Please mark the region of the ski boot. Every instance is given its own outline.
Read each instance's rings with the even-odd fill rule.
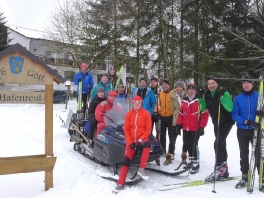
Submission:
[[[205,183],[210,183],[214,181],[215,180],[221,180],[222,176],[223,178],[223,173],[222,166],[216,166],[214,171],[208,176],[205,178]]]
[[[227,162],[226,161],[222,163],[224,164],[220,165],[222,166],[223,173],[223,177],[227,178],[228,176],[229,178],[229,174]]]
[[[120,192],[120,191],[124,189],[124,186],[120,185],[122,184],[117,184],[117,185],[112,191],[112,193],[116,194]]]
[[[167,166],[172,163],[172,159],[174,159],[174,155],[169,153],[168,154],[167,152],[166,159],[163,163],[163,165]]]
[[[93,140],[92,139],[88,139],[88,142],[87,143],[89,148],[93,148],[94,146]]]
[[[140,168],[139,169],[137,173],[143,180],[149,180],[149,177],[146,175],[145,170],[146,169]]]
[[[242,177],[239,181],[235,186],[236,189],[241,189],[247,187],[248,175],[246,174],[242,174]]]
[[[200,166],[199,165],[199,161],[197,160],[195,160],[191,162],[191,165],[190,174],[194,174],[198,172],[199,172]]]

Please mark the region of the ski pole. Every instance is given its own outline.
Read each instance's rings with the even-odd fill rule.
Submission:
[[[216,151],[214,170],[214,180],[213,184],[214,183],[212,192],[215,193],[216,193],[215,189],[215,185],[216,181],[215,183],[216,168],[217,161],[218,145],[219,133],[220,117],[220,101],[219,99],[218,112],[218,119],[217,128],[216,143],[216,149],[215,153]]]

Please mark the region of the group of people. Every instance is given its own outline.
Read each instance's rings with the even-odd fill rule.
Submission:
[[[143,150],[138,175],[147,181],[148,177],[143,169],[145,169],[150,151],[150,143],[148,137],[154,131],[154,127],[160,120],[160,129],[156,135],[161,144],[165,154],[165,160],[162,165],[167,166],[171,164],[175,156],[175,147],[177,136],[182,134],[183,140],[181,159],[184,168],[188,168],[192,174],[197,173],[200,168],[199,160],[200,156],[198,145],[199,137],[204,135],[209,115],[210,114],[214,128],[215,142],[214,140],[215,160],[215,166],[212,172],[205,180],[209,182],[229,176],[227,161],[228,157],[226,145],[226,139],[236,121],[237,125],[237,135],[240,151],[240,166],[242,174],[241,180],[236,184],[235,188],[242,188],[246,187],[248,179],[249,161],[249,144],[253,139],[254,128],[258,127],[258,123],[255,122],[258,98],[258,93],[253,89],[254,83],[250,75],[246,75],[242,77],[242,84],[243,92],[232,100],[230,93],[220,86],[220,80],[213,76],[208,76],[206,80],[206,85],[207,89],[198,89],[194,83],[189,83],[186,87],[184,81],[177,81],[172,88],[169,80],[150,77],[150,86],[148,86],[147,78],[141,77],[138,82],[138,87],[133,90],[131,98],[132,108],[125,116],[124,131],[126,143],[124,162],[120,172],[120,176],[114,191],[118,192],[123,189],[127,173],[132,159],[136,151]],[[81,71],[75,74],[74,84],[78,85],[79,79],[83,81],[83,103],[86,104],[89,91],[91,91],[91,101],[89,107],[90,128],[89,129],[88,143],[91,147],[94,134],[90,132],[94,132],[97,127],[97,135],[104,127],[104,123],[103,116],[105,112],[112,108],[115,98],[127,98],[125,91],[125,87],[121,81],[117,82],[116,68],[111,67],[109,72],[103,74],[100,82],[94,86],[92,76],[88,71],[88,65],[81,64]],[[169,144],[166,143],[166,136],[168,130]]]

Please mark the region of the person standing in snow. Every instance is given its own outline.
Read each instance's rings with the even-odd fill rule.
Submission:
[[[205,180],[208,182],[212,182],[214,179],[219,180],[223,177],[228,177],[229,175],[227,163],[227,159],[228,157],[226,147],[226,139],[231,129],[234,124],[231,114],[233,110],[233,103],[229,92],[219,86],[219,81],[216,77],[212,76],[208,76],[206,80],[208,89],[201,98],[204,98],[203,103],[204,101],[205,108],[207,108],[211,117],[214,127],[214,131],[215,137],[214,146],[216,158],[215,169]],[[220,108],[220,113],[219,111]]]
[[[208,120],[208,113],[207,109],[205,109],[201,103],[201,99],[197,99],[196,92],[197,88],[195,84],[191,83],[187,85],[187,97],[183,98],[182,103],[178,117],[176,127],[176,133],[180,135],[180,130],[183,129],[183,153],[186,153],[188,151],[190,162],[186,167],[191,167],[190,174],[194,174],[198,172],[200,167],[199,162],[199,154],[198,143],[200,136],[204,135],[204,128],[206,127]]]
[[[101,81],[96,85],[94,87],[91,93],[91,98],[92,100],[95,96],[96,98],[97,92],[97,90],[101,87],[103,87],[105,91],[105,95],[106,97],[108,96],[108,92],[115,90],[112,84],[111,85],[111,81],[110,83],[108,79],[107,73],[103,73],[101,79]]]
[[[259,124],[255,122],[256,113],[258,100],[258,93],[253,89],[254,82],[249,79],[253,79],[253,77],[249,75],[244,75],[242,78],[242,84],[243,92],[234,98],[234,109],[232,113],[232,117],[235,122],[236,120],[237,130],[237,137],[239,145],[240,151],[240,169],[242,173],[242,177],[240,181],[235,185],[235,188],[239,189],[243,188],[247,186],[249,166],[249,143],[253,141],[254,131],[254,126],[259,128]],[[264,175],[263,177],[262,176],[264,182]],[[259,168],[259,162],[258,165]]]
[[[151,115],[152,116],[154,112],[154,108],[156,103],[156,100],[154,92],[148,87],[147,86],[147,82],[145,78],[143,77],[142,76],[139,80],[139,87],[134,90],[132,96],[133,97],[137,95],[141,97],[143,99],[143,103],[142,106],[145,110],[149,111],[149,112]]]
[[[93,89],[94,83],[92,74],[88,71],[88,65],[85,63],[81,63],[80,67],[80,71],[75,74],[73,82],[75,86],[76,84],[77,86],[77,95],[79,94],[79,82],[82,81],[82,96],[83,108],[83,112],[85,112],[86,108],[87,100],[89,96],[92,89]],[[78,101],[78,97],[77,96],[77,101]]]
[[[117,193],[124,189],[125,180],[128,172],[131,161],[133,157],[137,151],[142,151],[139,169],[137,173],[144,181],[149,179],[145,172],[145,170],[150,152],[150,148],[151,146],[150,141],[147,139],[151,132],[151,117],[149,112],[143,108],[142,109],[142,104],[143,100],[140,96],[136,95],[132,100],[133,109],[126,114],[125,118],[124,129],[125,137],[126,141],[125,154],[123,165],[120,171],[119,179],[117,185],[113,191],[113,193]]]
[[[160,142],[163,148],[165,154],[167,150],[166,143],[166,132],[168,128],[169,143],[169,147],[168,152],[166,155],[166,159],[163,164],[166,166],[172,163],[172,161],[174,158],[175,145],[176,137],[176,133],[172,133],[172,127],[173,113],[171,109],[171,105],[170,96],[171,92],[170,85],[169,81],[167,79],[163,79],[160,84],[162,89],[162,90],[159,94],[158,98],[158,102],[159,103],[155,104],[159,106],[159,108],[155,107],[154,111],[160,115],[161,124],[160,137]],[[159,112],[156,112],[158,108]]]
[[[177,81],[174,86],[176,88],[171,92],[170,97],[171,103],[170,101],[171,106],[171,110],[173,111],[172,131],[173,134],[175,134],[175,143],[178,135],[176,132],[176,125],[182,102],[182,100],[185,96],[186,98],[186,89],[185,85],[183,81]],[[182,163],[187,164],[187,153],[185,152],[181,153]],[[188,149],[184,149],[182,150],[186,150]],[[175,144],[174,145],[175,148]]]
[[[109,71],[108,72],[108,78],[110,83],[112,84],[114,90],[116,88],[118,77],[116,73],[116,71],[115,67],[111,66]],[[120,80],[118,84],[123,84],[122,78],[120,78]]]

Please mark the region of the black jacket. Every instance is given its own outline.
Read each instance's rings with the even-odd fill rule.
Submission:
[[[220,98],[218,90],[216,92],[214,96],[213,98],[211,94],[211,93],[208,89],[205,93],[205,98],[206,106],[208,109],[210,116],[211,114],[212,121],[214,125],[218,125],[218,113]],[[225,109],[221,103],[220,104],[220,121],[219,126],[222,126],[228,124],[234,124],[234,122],[231,115],[231,112],[229,112],[226,110]]]
[[[106,97],[102,98],[100,98],[97,96],[95,97],[91,100],[88,111],[88,114],[90,119],[95,117],[94,114],[95,114],[95,110],[98,105],[98,104],[107,99]]]

